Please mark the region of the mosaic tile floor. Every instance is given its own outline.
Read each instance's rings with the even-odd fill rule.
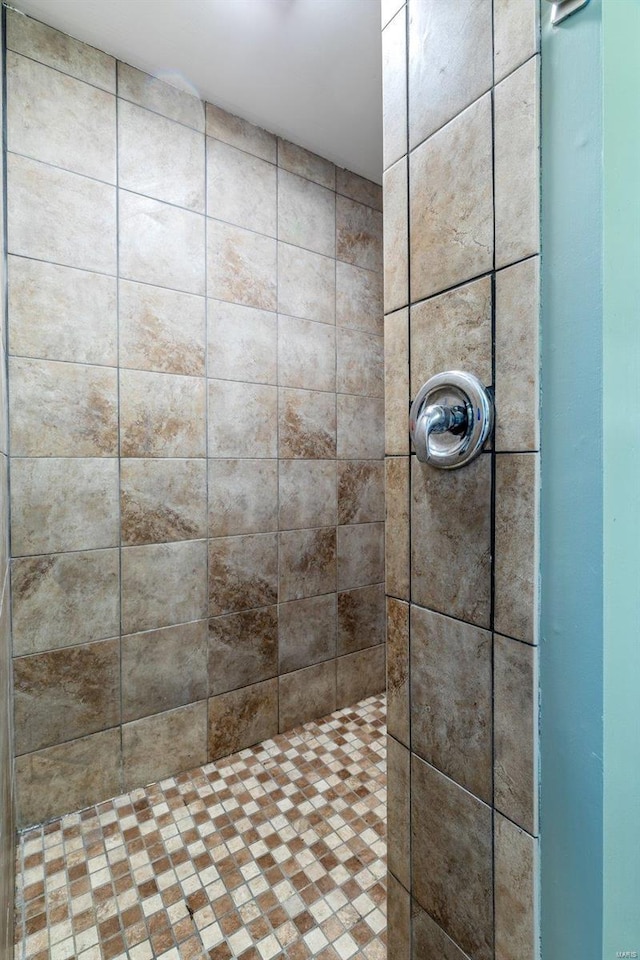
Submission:
[[[317,958],[321,960],[386,960],[385,878],[386,843],[385,702],[381,695],[219,761],[22,833],[18,853],[17,927],[15,957],[21,960],[124,960],[197,960],[261,960]]]

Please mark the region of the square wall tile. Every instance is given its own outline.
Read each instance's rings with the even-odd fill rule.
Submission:
[[[337,261],[335,265],[336,283],[336,321],[337,325],[354,329],[381,336],[384,332],[383,323],[383,281],[381,273],[374,272],[348,263]]]
[[[337,521],[336,462],[331,460],[281,460],[278,466],[279,476],[279,530],[287,530],[335,525]]]
[[[278,529],[278,461],[265,459],[244,459],[224,460],[210,459],[208,463],[209,481],[209,535],[214,538],[239,534],[272,532]]]
[[[208,216],[273,237],[277,235],[277,170],[273,164],[215,139],[207,138],[207,212]]]
[[[384,464],[382,460],[360,461],[344,460],[337,463],[338,478],[338,523],[343,524],[383,521],[385,510],[385,493]]]
[[[389,942],[394,943],[394,955],[397,960],[411,960],[411,916],[412,908],[410,895],[391,873],[387,875],[387,934]]]
[[[120,439],[121,457],[164,457],[197,458],[206,456],[206,400],[205,379],[122,369],[120,373]]]
[[[125,789],[129,790],[199,766],[206,762],[206,751],[207,721],[206,702],[202,701],[124,724],[122,730],[123,772]]]
[[[329,257],[335,257],[336,225],[335,215],[336,205],[335,194],[331,190],[281,168],[278,172],[278,237],[281,241],[311,250]]]
[[[496,814],[495,825],[495,896],[496,960],[511,960],[512,956],[524,960],[535,960],[537,953],[537,935],[535,911],[536,890],[537,844],[534,839],[500,814]]]
[[[208,300],[208,377],[252,383],[277,384],[277,314],[223,301]]]
[[[255,684],[210,698],[208,702],[208,744],[209,762],[232,754],[276,735],[278,731],[278,679],[271,679],[260,683]]]
[[[495,629],[499,632],[530,643],[537,643],[537,594],[539,572],[538,551],[538,454],[500,454],[496,459],[495,576],[495,594],[494,609]]]
[[[341,656],[374,646],[385,642],[385,600],[383,583],[366,586],[338,593],[338,631],[337,654]]]
[[[334,658],[336,654],[336,638],[337,606],[335,594],[329,594],[279,604],[279,670],[281,674],[299,670],[312,664]]]
[[[398,878],[405,888],[411,888],[410,837],[411,824],[410,813],[411,789],[410,784],[410,751],[392,737],[387,736],[388,817],[387,822],[388,866],[391,873]]]
[[[406,55],[406,10],[402,9],[385,27],[382,34],[383,80],[383,163],[385,170],[407,152],[407,78]]]
[[[153,111],[163,116],[181,123],[203,133],[205,125],[205,116],[204,103],[198,98],[174,86],[135,68],[119,60],[117,64],[118,88],[118,97]]]
[[[278,685],[279,711],[279,732],[286,732],[299,725],[333,712],[336,708],[336,669],[335,660],[323,663],[319,663],[301,670],[279,677]]]
[[[408,599],[410,592],[410,457],[386,457],[385,465],[386,512],[385,517],[385,562],[386,590],[389,595],[399,598]]]
[[[209,615],[213,616],[271,605],[278,600],[278,546],[276,534],[257,534],[209,540]]]
[[[384,308],[386,313],[407,305],[409,296],[409,264],[407,207],[408,193],[407,158],[403,157],[385,171],[384,178]]]
[[[343,590],[384,581],[384,523],[362,523],[338,527],[338,589]]]
[[[182,542],[126,547],[122,549],[122,631],[127,634],[202,619],[206,616],[206,595],[207,565],[205,541],[188,541]]]
[[[210,619],[208,645],[208,673],[209,695],[212,696],[272,678],[278,673],[278,608],[274,605],[268,607]]]
[[[215,220],[207,219],[207,292],[210,297],[271,311],[275,311],[277,302],[276,283],[276,240],[239,227]]]
[[[498,82],[536,53],[538,49],[538,5],[535,0],[494,0],[494,54],[495,82]]]
[[[351,171],[341,167],[336,167],[336,192],[341,195],[357,202],[368,206],[379,212],[382,210],[382,188],[379,183],[375,183]]]
[[[280,458],[317,459],[336,458],[336,399],[333,393],[286,389],[281,388],[278,392],[279,424],[279,432],[278,445]]]
[[[385,417],[385,453],[390,454],[409,454],[408,414],[409,410],[409,311],[405,309],[386,316],[384,320]]]
[[[347,328],[337,328],[337,390],[341,393],[377,397],[384,397],[384,349],[383,338]]]
[[[121,464],[121,529],[122,543],[128,545],[170,541],[202,539],[207,536],[207,480],[205,460],[160,459],[122,459]]]
[[[337,658],[337,710],[385,691],[385,644],[380,645]]]
[[[373,271],[382,271],[382,213],[370,207],[339,195],[336,199],[336,251],[338,259]]]
[[[277,456],[278,425],[277,412],[277,387],[220,380],[210,380],[208,384],[209,417],[208,424],[208,453],[210,457],[234,458],[238,457],[273,458]]]
[[[205,372],[205,342],[206,314],[204,298],[159,287],[127,281],[119,281],[119,321],[120,365],[129,368],[202,377]]]
[[[421,960],[432,957],[442,960],[468,960],[468,958],[433,919],[414,901],[412,905],[412,921],[413,945],[412,960]]]
[[[281,386],[335,392],[336,386],[336,330],[332,325],[282,316],[278,316],[278,381]]]
[[[336,592],[336,527],[314,529],[286,531],[279,534],[279,598],[280,602]]]
[[[239,117],[234,115],[211,103],[206,103],[206,132],[208,137],[213,137],[246,152],[275,164],[277,160],[277,139],[273,134]]]
[[[392,598],[387,598],[386,643],[387,687],[387,726],[389,734],[407,746],[410,745],[409,682],[409,604]]]
[[[384,403],[383,399],[346,395],[337,395],[337,455],[339,459],[352,460],[380,460],[384,455]]]
[[[333,324],[336,316],[336,264],[334,259],[288,244],[278,242],[278,290],[277,303],[279,312],[291,316]]]
[[[278,166],[283,169],[312,181],[331,190],[335,190],[335,167],[333,163],[297,145],[278,137]]]

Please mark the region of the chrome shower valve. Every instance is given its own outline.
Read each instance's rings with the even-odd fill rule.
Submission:
[[[487,388],[472,374],[459,371],[449,371],[435,375],[423,385],[413,402],[410,413],[409,430],[418,460],[442,469],[454,469],[465,465],[477,457],[493,429],[494,417],[494,407],[491,387]]]

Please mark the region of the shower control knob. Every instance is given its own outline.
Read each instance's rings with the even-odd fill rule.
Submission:
[[[493,388],[486,388],[474,374],[458,371],[448,371],[433,376],[420,389],[411,406],[409,421],[410,435],[419,461],[441,469],[454,469],[466,465],[478,456],[492,431],[494,422]]]

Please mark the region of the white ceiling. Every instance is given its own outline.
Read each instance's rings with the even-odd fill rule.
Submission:
[[[381,183],[382,159],[380,0],[9,0],[16,8],[150,73],[168,79],[204,98],[373,180]]]

